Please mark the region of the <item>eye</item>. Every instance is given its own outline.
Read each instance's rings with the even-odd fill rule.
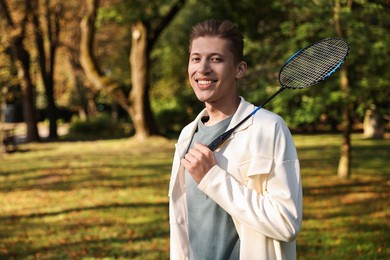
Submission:
[[[191,59],[191,62],[199,62],[200,60],[200,58],[198,57],[191,57],[190,61]]]
[[[211,59],[211,62],[216,63],[222,62],[222,58],[217,56],[213,56],[215,57],[211,57],[210,61]]]

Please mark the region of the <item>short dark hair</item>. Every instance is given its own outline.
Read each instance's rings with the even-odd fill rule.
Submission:
[[[230,43],[230,49],[234,57],[234,60],[236,64],[243,60],[243,51],[244,45],[243,36],[240,31],[236,28],[232,22],[228,20],[223,20],[209,19],[211,20],[206,20],[197,24],[193,26],[190,36],[189,46],[190,52],[193,40],[200,37],[204,37],[208,36],[211,37],[215,37],[228,40]]]

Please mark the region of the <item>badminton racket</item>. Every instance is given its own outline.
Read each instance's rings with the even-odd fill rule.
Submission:
[[[236,125],[218,137],[209,144],[208,148],[214,151],[223,143],[227,140],[230,135],[241,125],[263,107],[277,95],[286,89],[301,89],[310,87],[326,79],[338,70],[345,60],[350,50],[349,44],[343,38],[327,38],[316,42],[300,50],[290,57],[282,66],[279,73],[278,80],[281,86],[277,92],[275,93],[259,106],[254,109],[251,113]]]

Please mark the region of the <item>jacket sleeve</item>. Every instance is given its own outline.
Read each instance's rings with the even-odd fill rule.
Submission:
[[[229,213],[235,221],[267,237],[277,240],[288,242],[293,241],[300,231],[302,219],[302,193],[299,163],[291,136],[287,128],[282,121],[278,123],[282,123],[275,125],[273,133],[268,136],[254,136],[251,140],[258,144],[259,148],[250,150],[252,151],[251,159],[246,162],[247,166],[242,169],[249,178],[248,182],[244,184],[235,179],[232,175],[218,165],[215,165],[208,173],[200,183],[198,187],[200,189],[222,207],[225,211]],[[271,152],[273,157],[266,156],[263,152],[265,146]],[[262,141],[257,139],[262,137]]]

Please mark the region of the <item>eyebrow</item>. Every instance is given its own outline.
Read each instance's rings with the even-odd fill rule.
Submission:
[[[208,56],[212,56],[216,55],[221,56],[225,56],[223,54],[216,52],[212,53],[206,55]],[[190,56],[197,55],[203,55],[201,53],[195,52],[194,53],[190,53]]]

